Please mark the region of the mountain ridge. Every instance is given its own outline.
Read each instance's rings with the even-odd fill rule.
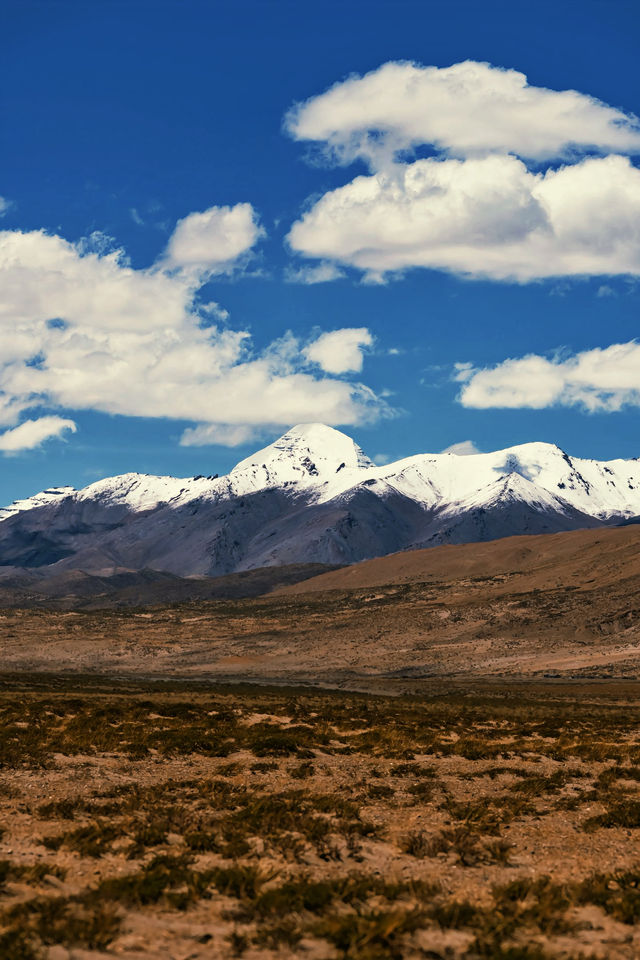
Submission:
[[[386,465],[375,466],[353,439],[336,429],[318,423],[296,425],[272,443],[239,462],[226,476],[181,478],[130,473],[99,480],[82,489],[49,488],[0,511],[0,567],[78,569],[98,576],[124,570],[159,570],[179,576],[218,576],[261,567],[307,563],[347,564],[392,552],[442,544],[490,540],[512,535],[550,533],[622,522],[640,515],[640,462],[635,459],[603,462],[572,457],[555,445],[534,441],[497,451],[463,456],[455,453],[417,454]]]

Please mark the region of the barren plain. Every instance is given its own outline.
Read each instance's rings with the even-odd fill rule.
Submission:
[[[264,596],[122,610],[4,609],[0,618],[0,957],[4,960],[191,960],[301,958],[312,960],[561,960],[632,960],[640,955],[640,604],[638,596],[640,526],[507,540],[400,554],[333,571]]]

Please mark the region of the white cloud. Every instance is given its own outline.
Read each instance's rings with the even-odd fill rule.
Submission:
[[[333,259],[378,275],[418,266],[442,269],[471,276],[526,281],[536,278],[577,275],[640,274],[640,171],[624,157],[586,158],[579,163],[543,173],[531,173],[517,157],[494,155],[466,161],[427,159],[396,167],[392,172],[358,177],[347,185],[325,194],[291,229],[288,240],[293,250],[311,258]]]
[[[0,231],[0,425],[14,426],[29,409],[47,407],[56,410],[90,410],[130,416],[181,419],[204,425],[217,424],[217,442],[237,442],[238,430],[319,420],[332,424],[354,424],[376,417],[387,408],[366,386],[311,373],[302,346],[291,335],[273,343],[260,353],[253,350],[249,332],[215,325],[225,314],[216,303],[197,306],[198,291],[213,269],[231,269],[234,252],[241,259],[258,233],[246,232],[243,246],[236,238],[225,247],[222,239],[205,266],[203,249],[194,242],[191,261],[182,247],[181,259],[199,268],[177,269],[177,260],[162,258],[149,269],[133,270],[122,253],[92,241],[79,246],[43,232]],[[202,432],[186,433],[186,442],[195,443]],[[197,229],[198,244],[206,233]]]
[[[203,315],[214,318],[220,321],[225,321],[229,319],[229,312],[218,303],[214,301],[210,301],[210,302],[198,304],[198,312]]]
[[[361,372],[363,364],[363,349],[372,345],[373,339],[367,328],[348,328],[327,332],[322,334],[304,349],[304,354],[308,361],[318,364],[325,373],[336,374],[341,374],[349,372]]]
[[[4,216],[12,205],[10,201],[0,195],[0,217]]]
[[[389,274],[416,267],[444,270],[468,276],[525,282],[540,278],[591,275],[640,275],[640,171],[622,153],[640,153],[640,126],[637,119],[576,91],[555,91],[528,86],[523,74],[469,61],[443,69],[391,62],[363,77],[352,77],[293,109],[285,121],[293,137],[324,143],[329,157],[346,164],[359,156],[368,162],[371,172],[321,196],[292,227],[287,238],[293,252],[328,265],[360,268],[367,282],[385,282]],[[411,149],[427,145],[446,155],[411,160]],[[527,167],[526,158],[548,163],[547,170]],[[580,152],[604,153],[608,156],[579,156]],[[552,166],[551,158],[573,162]]]
[[[188,428],[184,431],[180,440],[180,446],[200,446],[217,444],[231,447],[235,447],[249,442],[254,439],[258,432],[253,426],[247,425],[203,424],[192,428]]]
[[[464,406],[483,409],[495,407],[540,409],[554,405],[579,406],[590,412],[601,411],[616,411],[627,405],[640,406],[640,344],[632,341],[581,352],[569,357],[557,356],[550,358],[534,354],[508,359],[492,368],[475,368],[468,364],[458,364],[455,378],[464,384],[458,399]]]
[[[35,420],[29,419],[14,428],[6,431],[0,435],[0,450],[9,453],[14,453],[35,448],[41,445],[45,440],[55,437],[60,437],[67,431],[75,433],[77,428],[74,421],[56,416],[45,416]]]
[[[304,265],[297,269],[287,269],[285,273],[285,279],[291,283],[298,283],[308,285],[313,285],[319,283],[330,282],[345,276],[344,271],[335,264],[328,262],[322,262],[316,265]]]
[[[598,298],[615,297],[616,295],[615,290],[610,286],[605,284],[598,287],[597,296]]]
[[[255,212],[250,203],[240,203],[232,207],[213,207],[203,212],[195,212],[178,221],[166,251],[166,261],[169,266],[185,269],[203,270],[211,274],[230,273],[237,265],[238,260],[252,248],[264,232],[257,222]]]
[[[468,456],[477,454],[481,452],[474,442],[471,440],[465,440],[451,445],[442,450],[441,453],[446,454],[454,454],[460,456]]]
[[[379,453],[374,455],[373,459],[373,463],[380,466],[384,465],[390,462],[390,458],[389,455],[383,453]]]
[[[338,159],[347,162],[362,155],[378,166],[381,156],[427,143],[458,156],[499,152],[540,159],[560,156],[575,148],[593,148],[603,152],[640,153],[640,127],[636,118],[575,90],[557,91],[528,85],[525,74],[479,62],[467,61],[444,68],[426,67],[411,62],[389,62],[364,76],[352,76],[323,93],[295,106],[284,119],[287,129],[296,139],[324,142]]]

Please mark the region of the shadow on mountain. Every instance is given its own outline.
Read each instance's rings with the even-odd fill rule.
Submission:
[[[245,571],[215,578],[182,578],[169,573],[145,569],[140,571],[123,571],[109,575],[99,576],[73,570],[49,574],[45,572],[23,569],[0,569],[0,608],[14,607],[73,610],[125,609],[129,608],[162,606],[203,601],[251,598],[266,594],[276,588],[295,584],[302,580],[335,570],[336,565],[318,564],[299,564]]]

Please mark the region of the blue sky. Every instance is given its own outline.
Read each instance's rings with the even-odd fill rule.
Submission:
[[[640,113],[640,79],[637,68],[640,11],[634,2],[376,2],[205,2],[201,0],[3,0],[4,49],[0,70],[0,322],[2,413],[0,496],[3,503],[51,485],[84,485],[104,475],[130,471],[184,475],[221,472],[301,418],[326,420],[354,435],[371,456],[393,459],[470,440],[482,451],[536,439],[555,442],[575,455],[606,458],[637,456],[640,355],[635,350],[640,292],[640,135],[632,115]],[[520,104],[517,78],[503,91],[504,72],[475,66],[473,75],[445,72],[465,60],[526,74],[530,99]],[[545,96],[577,90],[573,101]],[[308,283],[318,266],[326,282]],[[338,100],[324,93],[339,83]]]

